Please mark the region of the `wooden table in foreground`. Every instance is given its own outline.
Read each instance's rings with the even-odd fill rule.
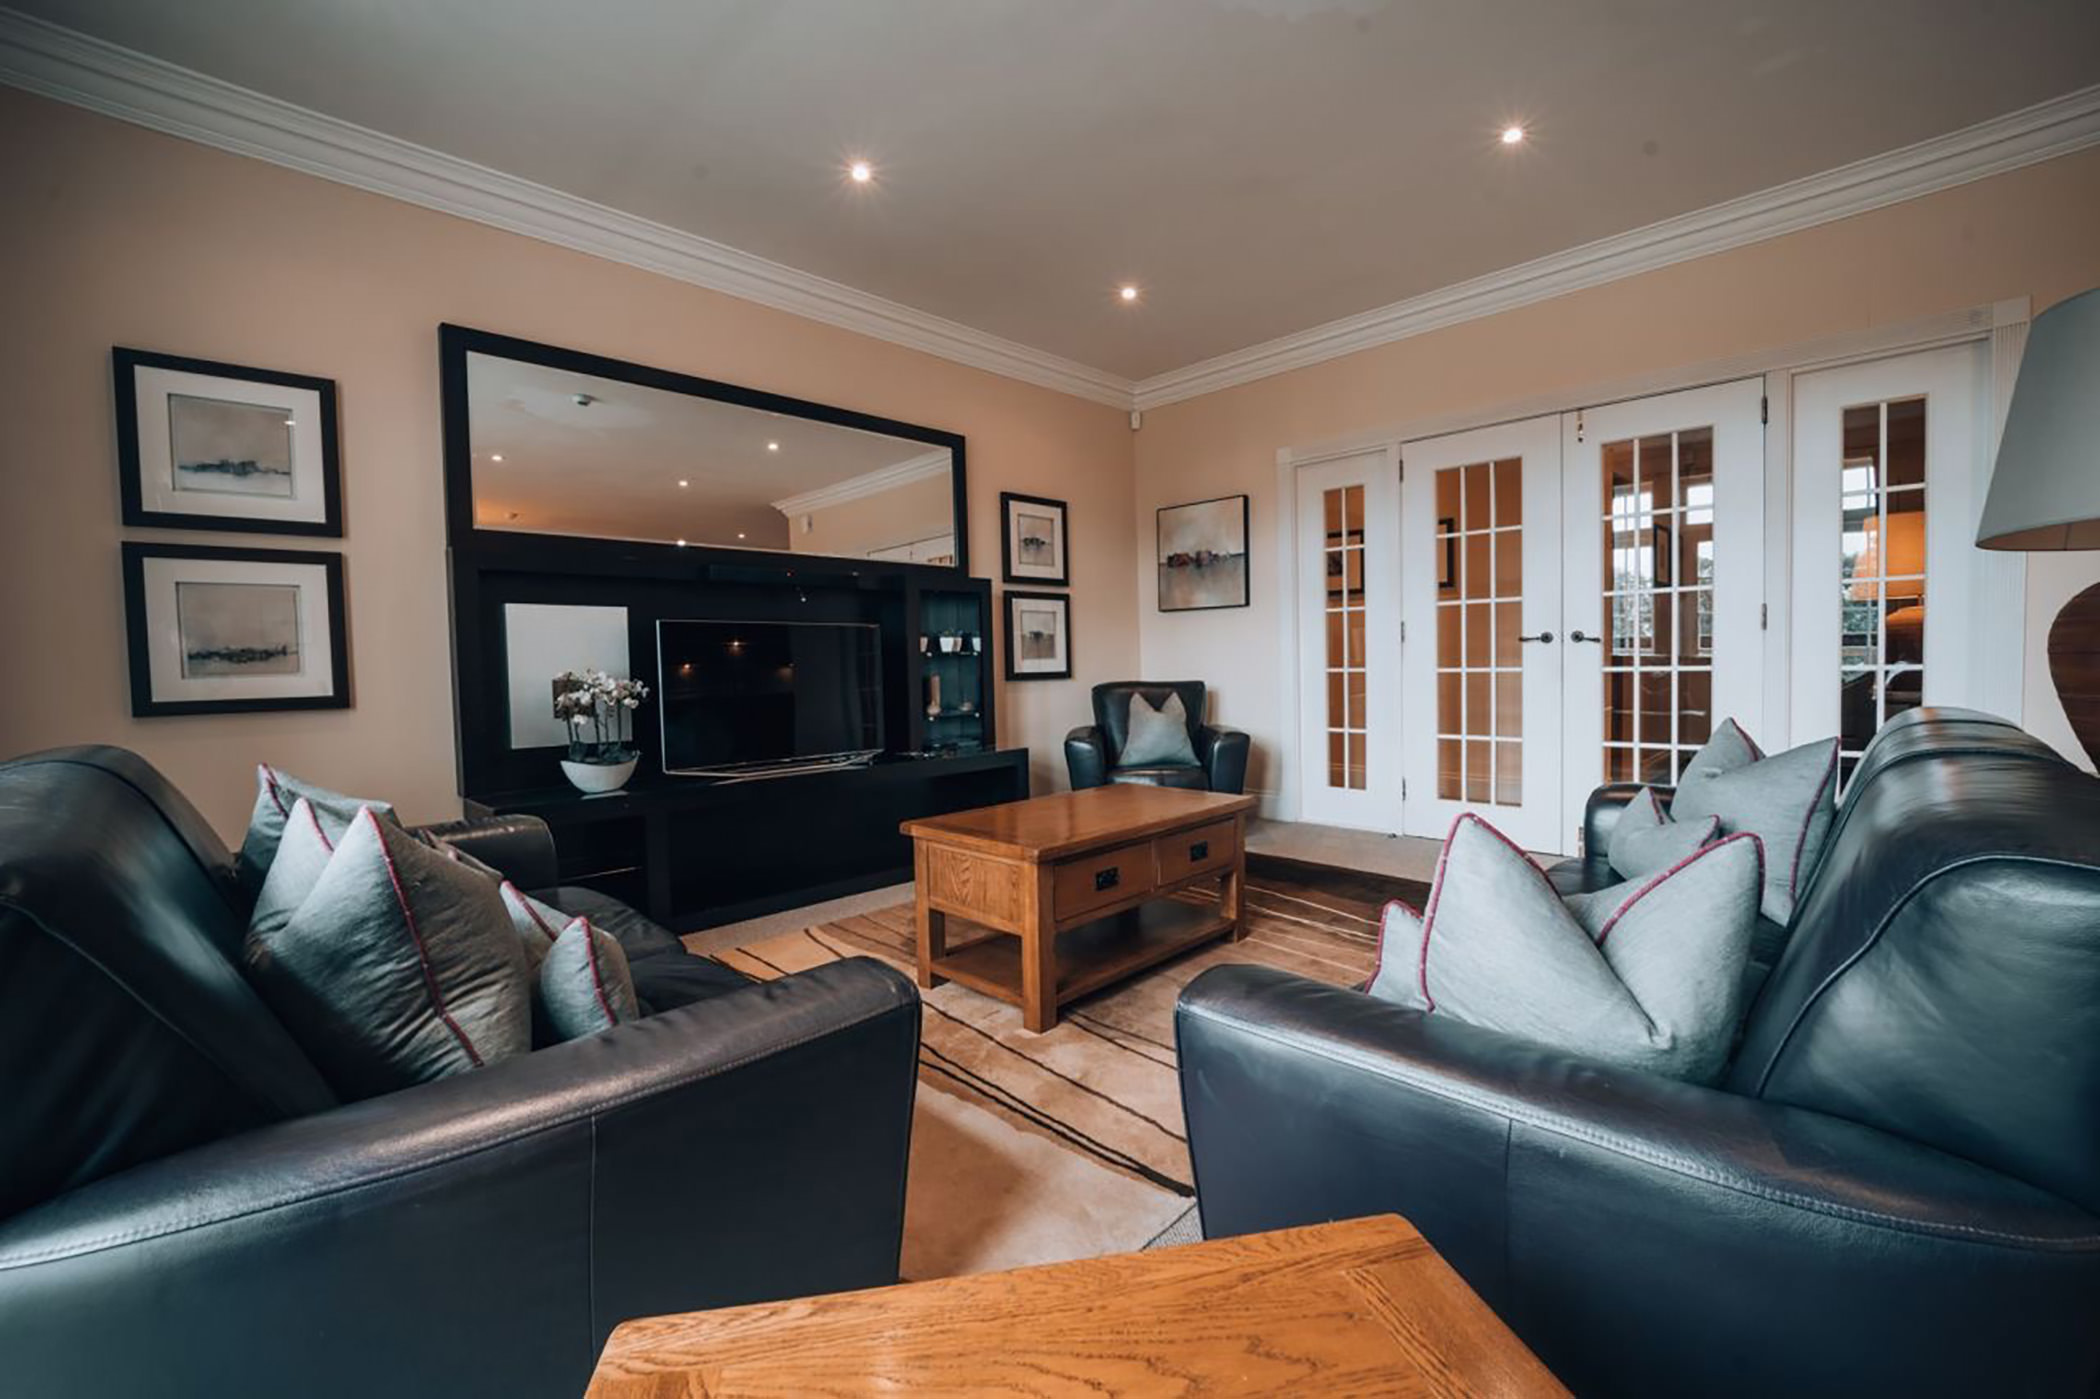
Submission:
[[[1056,1023],[1057,1007],[1212,938],[1243,935],[1244,821],[1257,802],[1251,797],[1119,783],[904,823],[900,828],[914,840],[918,984],[928,989],[948,978],[1020,1007],[1027,1030],[1043,1032]],[[1205,906],[1167,896],[1209,881],[1221,885],[1218,904]],[[946,924],[951,915],[995,930],[951,946]]]
[[[1056,1265],[624,1323],[613,1332],[588,1389],[590,1399],[891,1394],[1057,1396],[1224,1394],[1545,1396],[1567,1392],[1404,1219],[1389,1215]]]

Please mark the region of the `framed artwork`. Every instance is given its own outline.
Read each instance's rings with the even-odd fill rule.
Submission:
[[[1005,673],[1008,680],[1065,679],[1072,675],[1070,601],[1068,595],[1012,591],[1004,592],[1005,620]]]
[[[335,384],[329,380],[121,348],[112,351],[123,524],[128,526],[330,536],[342,536]]]
[[[1245,607],[1250,603],[1248,569],[1249,499],[1245,494],[1160,508],[1156,516],[1159,612]]]
[[[127,542],[122,547],[133,715],[142,717],[350,707],[342,555],[334,552],[281,551]]]
[[[1003,581],[1010,583],[1031,583],[1065,586],[1069,585],[1067,507],[1065,502],[1003,492],[1000,496],[1003,566]]]

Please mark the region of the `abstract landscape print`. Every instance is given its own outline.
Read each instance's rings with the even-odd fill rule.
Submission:
[[[1030,593],[1008,590],[1005,594],[1006,618],[1006,673],[1008,679],[1040,679],[1069,678],[1072,672],[1069,597],[1060,594]]]
[[[171,393],[167,398],[173,484],[176,491],[288,498],[294,494],[293,457],[293,417],[282,407]]]
[[[302,674],[304,668],[300,620],[300,587],[292,584],[183,581],[174,585],[182,672],[185,678]]]
[[[1239,495],[1161,508],[1157,511],[1158,610],[1164,612],[1248,606],[1250,600],[1248,576],[1248,496]]]

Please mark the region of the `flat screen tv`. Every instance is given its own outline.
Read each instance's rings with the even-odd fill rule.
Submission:
[[[879,627],[860,623],[662,620],[657,623],[663,764],[669,774],[715,776],[832,765],[866,760],[883,750]]]

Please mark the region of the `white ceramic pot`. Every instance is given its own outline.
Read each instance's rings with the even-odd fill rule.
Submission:
[[[561,766],[564,774],[578,790],[587,794],[601,794],[617,791],[627,783],[637,766],[638,758],[631,758],[619,764],[599,764],[578,762],[562,759]]]

